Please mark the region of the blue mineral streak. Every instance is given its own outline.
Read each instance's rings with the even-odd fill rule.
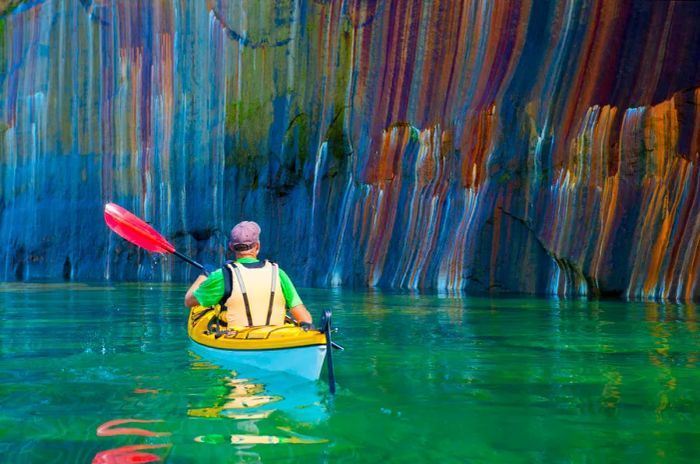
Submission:
[[[219,1],[140,2],[121,0],[81,1],[26,1],[0,20],[0,280],[105,280],[188,281],[199,271],[174,257],[149,254],[112,233],[102,220],[104,204],[114,201],[150,223],[185,254],[207,264],[225,261],[228,230],[239,220],[256,220],[262,227],[263,255],[279,262],[298,285],[364,285],[384,287],[587,294],[594,289],[636,293],[630,282],[645,282],[636,272],[631,245],[607,264],[617,267],[600,278],[588,266],[598,232],[585,236],[575,207],[597,188],[573,183],[564,168],[575,153],[576,134],[595,137],[600,105],[616,105],[621,116],[631,107],[640,112],[700,83],[697,24],[700,8],[687,4],[660,6],[652,2],[620,3],[613,18],[596,2],[534,2],[528,9],[518,2],[499,5],[487,0],[444,6],[442,2],[243,1],[233,5]],[[589,76],[585,65],[602,50],[623,50],[603,77]],[[623,230],[641,227],[633,205],[615,225]],[[653,34],[671,37],[657,46],[636,36],[646,25]],[[679,132],[687,146],[697,136],[698,126],[687,123]],[[657,64],[643,58],[665,46],[665,53]],[[598,217],[598,199],[580,215]],[[590,39],[595,18],[601,42]],[[666,294],[661,281],[652,290]],[[622,199],[636,205],[634,193]],[[615,231],[608,242],[621,243]]]

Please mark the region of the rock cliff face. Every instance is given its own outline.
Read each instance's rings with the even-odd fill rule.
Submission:
[[[186,1],[53,0],[24,2],[0,20],[1,142],[0,147],[0,279],[46,278],[184,280],[195,272],[183,263],[143,253],[108,231],[102,220],[102,204],[113,200],[145,218],[185,253],[207,262],[222,262],[228,229],[240,219],[257,220],[263,227],[263,246],[300,285],[349,285],[479,291],[506,291],[686,298],[700,297],[700,4],[692,2],[616,1],[292,0]]]

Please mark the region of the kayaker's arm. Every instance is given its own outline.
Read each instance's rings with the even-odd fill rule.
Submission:
[[[311,324],[313,322],[312,317],[307,309],[304,304],[299,304],[290,309],[291,315],[297,323],[307,323]]]
[[[200,305],[200,303],[194,295],[195,290],[208,278],[204,275],[197,276],[197,278],[188,290],[185,297],[185,305],[190,308],[194,306]]]
[[[280,284],[285,300],[285,302],[294,320],[299,324],[304,323],[312,324],[312,317],[299,296],[293,284],[286,273],[281,269],[279,269]]]

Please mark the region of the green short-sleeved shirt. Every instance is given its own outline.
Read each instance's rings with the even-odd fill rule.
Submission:
[[[210,274],[206,280],[194,291],[194,295],[198,302],[203,306],[211,306],[219,303],[224,293],[224,282],[222,269],[218,269]],[[280,284],[287,308],[292,308],[303,303],[289,277],[283,270],[278,268],[279,272]],[[242,258],[235,261],[242,264],[259,262],[259,260],[254,258]]]

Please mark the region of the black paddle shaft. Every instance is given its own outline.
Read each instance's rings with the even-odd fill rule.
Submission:
[[[332,327],[331,320],[332,312],[329,310],[324,310],[324,320],[325,326],[324,330],[326,335],[327,359],[328,380],[329,384],[329,390],[331,394],[335,394],[336,389],[335,386],[335,380],[332,356],[333,343],[331,337]]]
[[[181,253],[176,250],[175,249],[172,253],[176,256],[185,261],[193,265],[203,271],[205,275],[209,275],[208,271],[207,271],[203,265],[195,261],[191,258]]]

